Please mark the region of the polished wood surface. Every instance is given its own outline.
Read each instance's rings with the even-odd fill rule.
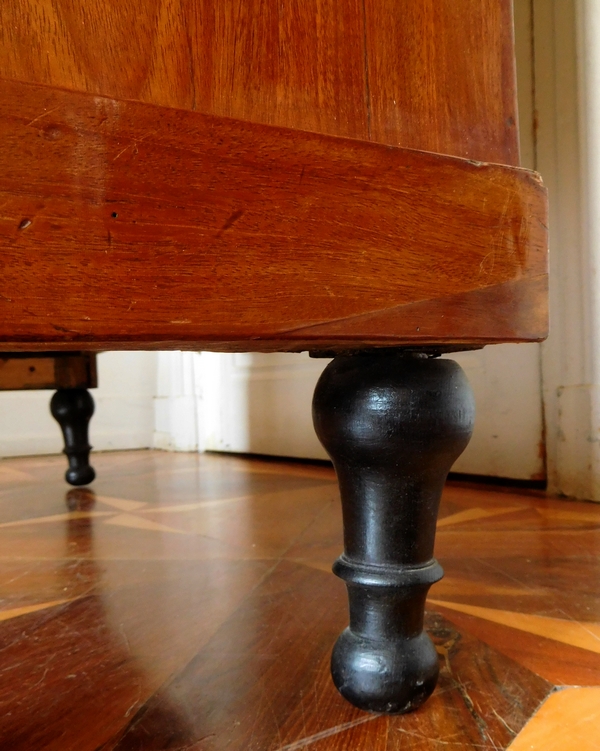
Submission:
[[[515,67],[511,0],[364,0],[366,64],[368,75],[370,138],[376,141],[481,160],[515,165],[519,164]]]
[[[0,676],[0,747],[17,751],[148,751],[167,749],[270,751],[421,751],[506,749],[512,741],[518,751],[596,751],[600,677],[600,509],[596,505],[549,499],[540,493],[524,494],[449,484],[444,493],[435,551],[447,575],[431,589],[426,624],[435,641],[441,670],[439,686],[423,710],[399,717],[363,713],[351,707],[336,692],[329,678],[329,650],[347,619],[344,585],[329,570],[342,549],[340,504],[334,474],[328,467],[221,456],[141,451],[97,454],[99,477],[90,490],[66,490],[60,476],[62,456],[0,460],[0,639],[4,664]],[[553,693],[560,686],[582,686]]]
[[[0,340],[8,348],[177,348],[231,350],[338,350],[373,346],[436,345],[450,349],[503,341],[536,341],[547,333],[546,226],[545,194],[536,179],[523,172],[383,147],[395,146],[514,166],[518,160],[511,0],[371,0],[247,1],[162,0],[158,2],[45,0],[6,0],[0,12],[0,77],[84,92],[94,96],[3,82],[0,127],[5,143],[2,177],[3,216],[0,228],[3,267]],[[152,109],[124,98],[185,110]],[[352,137],[355,141],[333,141],[326,136]],[[296,132],[265,128],[282,125]]]
[[[96,355],[92,353],[6,353],[0,352],[0,390],[51,389],[93,388],[97,387],[97,378]]]
[[[6,348],[46,348],[187,347],[199,349],[323,349],[422,343],[454,345],[542,339],[546,334],[546,193],[536,175],[524,170],[300,132],[26,84],[0,82],[0,171],[2,275],[0,285],[0,340]]]
[[[127,98],[253,121],[515,165],[518,161],[514,59],[511,0],[291,0],[282,4],[279,0],[160,0],[141,2],[128,0],[3,0],[0,12],[0,77],[53,85],[118,98]]]
[[[551,695],[535,717],[529,723],[511,747],[511,751],[531,751],[531,749],[544,749],[544,751],[596,751],[600,746],[600,736],[598,732],[600,725],[600,687],[588,688],[572,687]]]

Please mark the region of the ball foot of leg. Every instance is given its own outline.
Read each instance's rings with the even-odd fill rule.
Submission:
[[[348,627],[339,637],[332,654],[331,668],[334,684],[343,697],[358,708],[371,712],[396,714],[413,711],[426,701],[435,688],[439,672],[438,657],[433,643],[425,632],[401,642],[369,640],[355,634]]]

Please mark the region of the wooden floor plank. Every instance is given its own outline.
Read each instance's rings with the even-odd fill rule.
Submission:
[[[331,645],[348,620],[345,586],[328,571],[342,544],[338,494],[331,468],[228,456],[140,451],[96,454],[99,477],[92,489],[65,490],[60,456],[0,460],[3,483],[0,499],[0,747],[16,751],[182,751],[345,751],[364,748],[370,751],[496,751],[509,747],[554,688],[566,685],[600,686],[600,656],[592,639],[600,621],[599,506],[449,484],[443,496],[437,550],[447,578],[433,587],[426,622],[440,656],[439,686],[424,707],[413,714],[391,718],[361,713],[342,700],[328,677]],[[127,515],[130,524],[105,523]],[[572,643],[574,630],[588,638]]]

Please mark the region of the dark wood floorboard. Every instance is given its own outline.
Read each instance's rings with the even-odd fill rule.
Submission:
[[[99,454],[93,458],[99,478],[90,489],[66,490],[61,456],[0,460],[0,750],[15,751],[443,751],[481,750],[554,751],[557,719],[566,736],[559,751],[593,749],[567,727],[584,721],[600,722],[600,506],[449,484],[444,494],[436,550],[447,576],[431,590],[426,623],[438,650],[441,672],[437,691],[421,710],[401,717],[370,716],[353,708],[338,695],[329,678],[330,647],[347,620],[345,587],[329,571],[341,548],[341,520],[336,480],[328,467],[225,456],[136,451]]]

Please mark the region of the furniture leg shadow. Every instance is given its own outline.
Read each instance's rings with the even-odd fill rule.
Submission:
[[[444,574],[433,553],[437,514],[442,489],[451,466],[465,448],[471,436],[474,418],[474,398],[466,377],[456,362],[429,356],[426,352],[383,350],[338,356],[326,367],[316,387],[313,404],[313,418],[318,437],[332,458],[340,485],[344,525],[344,552],[334,565],[334,572],[346,582],[349,598],[350,624],[336,642],[332,656],[333,682],[344,697],[359,708],[376,712],[401,713],[416,709],[431,695],[439,675],[436,650],[423,628],[424,609],[428,588]]]

